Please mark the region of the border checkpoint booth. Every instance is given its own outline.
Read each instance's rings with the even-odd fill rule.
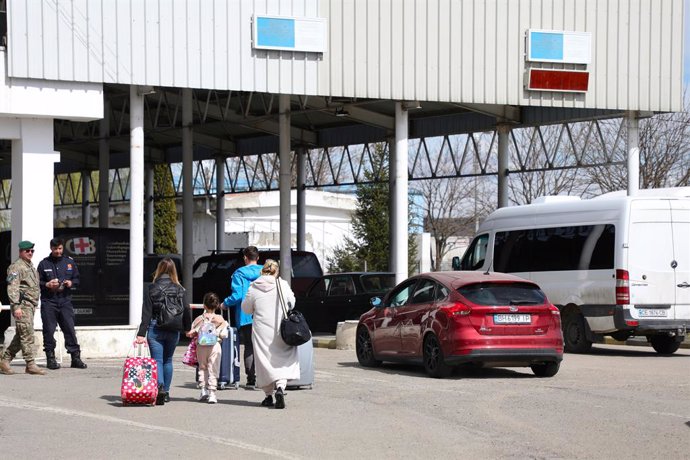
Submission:
[[[628,194],[637,192],[639,160],[638,124],[641,117],[682,110],[682,56],[684,1],[670,0],[660,9],[653,0],[635,2],[573,0],[567,3],[535,1],[449,2],[438,0],[397,3],[370,1],[367,8],[318,0],[297,0],[289,3],[242,0],[209,7],[205,1],[183,13],[172,4],[143,0],[133,9],[112,1],[83,4],[7,2],[7,32],[0,72],[0,138],[8,141],[0,152],[0,176],[12,181],[11,207],[12,257],[18,240],[29,239],[46,248],[52,235],[53,177],[58,172],[99,171],[97,200],[85,195],[84,218],[94,211],[88,204],[98,201],[99,227],[108,227],[110,168],[129,166],[128,195],[130,206],[130,282],[128,323],[121,334],[102,324],[123,342],[130,340],[141,313],[143,256],[152,248],[152,184],[151,164],[181,162],[183,285],[191,286],[194,181],[191,162],[201,159],[215,161],[219,197],[228,192],[226,158],[274,151],[279,163],[281,261],[290,268],[290,187],[294,161],[300,189],[304,190],[305,151],[370,142],[387,142],[390,147],[391,268],[398,282],[407,276],[409,139],[485,131],[496,131],[496,170],[499,206],[507,206],[510,132],[515,128],[584,120],[625,117],[627,125]],[[304,238],[298,193],[297,233],[298,249]],[[223,210],[219,204],[216,215],[218,235],[223,235]],[[86,358],[102,352],[85,348]]]

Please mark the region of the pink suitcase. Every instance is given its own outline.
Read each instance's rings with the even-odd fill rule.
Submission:
[[[123,405],[155,405],[156,399],[158,392],[158,384],[157,379],[158,375],[157,362],[151,357],[147,342],[140,344],[134,342],[128,354],[123,367],[123,374],[121,388],[121,396]]]

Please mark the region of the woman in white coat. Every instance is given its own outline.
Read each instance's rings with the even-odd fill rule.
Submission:
[[[265,398],[260,405],[267,407],[274,407],[273,396],[275,389],[275,408],[282,410],[285,406],[284,398],[287,381],[291,379],[298,379],[300,375],[299,359],[297,348],[284,343],[280,335],[280,324],[284,315],[283,310],[279,301],[277,283],[280,283],[286,308],[291,309],[295,302],[295,297],[288,283],[278,277],[279,267],[277,262],[269,259],[265,263],[261,271],[261,276],[251,283],[246,296],[242,303],[243,312],[253,315],[253,324],[252,339],[256,371],[256,384],[265,392]]]

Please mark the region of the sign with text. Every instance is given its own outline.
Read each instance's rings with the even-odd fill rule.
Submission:
[[[253,48],[258,49],[309,52],[327,52],[327,19],[320,18],[287,17],[273,16],[254,16],[253,21]]]
[[[589,64],[591,61],[591,34],[587,32],[578,32],[529,29],[527,36],[527,60],[535,62],[550,62],[580,64]]]

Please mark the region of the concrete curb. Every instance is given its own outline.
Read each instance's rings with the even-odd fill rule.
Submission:
[[[314,348],[319,348],[336,349],[336,340],[335,336],[313,336],[312,341]]]

